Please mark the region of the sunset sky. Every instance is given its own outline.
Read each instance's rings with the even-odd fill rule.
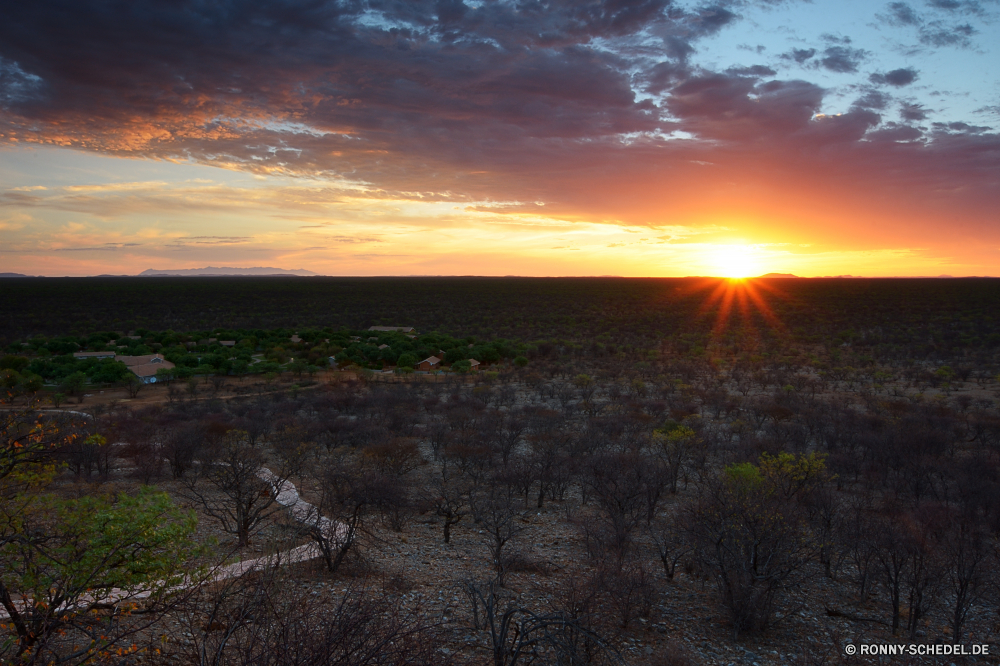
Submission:
[[[1000,275],[1000,2],[985,0],[688,3],[657,0],[557,1],[363,0],[129,0],[0,1],[0,272],[61,276],[217,266],[301,268],[328,275],[754,275],[769,272],[821,275]]]

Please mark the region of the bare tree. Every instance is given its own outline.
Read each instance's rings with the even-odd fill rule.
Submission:
[[[443,468],[441,476],[437,478],[430,490],[428,502],[433,508],[435,514],[444,519],[443,534],[444,543],[450,543],[451,528],[462,520],[468,508],[468,489],[463,481],[449,476],[447,472],[447,468]]]
[[[466,583],[466,592],[474,602],[477,627],[481,616],[482,626],[489,631],[492,662],[493,666],[514,666],[533,663],[569,664],[624,664],[617,651],[596,633],[583,625],[572,613],[564,611],[537,613],[502,595],[499,582],[495,580],[486,584]]]
[[[783,594],[794,581],[794,577],[812,555],[813,546],[804,517],[791,501],[784,500],[757,475],[752,465],[739,465],[729,469],[721,477],[706,485],[699,500],[690,507],[685,519],[685,526],[696,547],[699,558],[713,570],[722,599],[730,614],[733,638],[745,631],[756,631],[766,628]]]
[[[488,551],[496,582],[502,587],[505,583],[507,574],[520,557],[520,553],[514,546],[515,541],[526,528],[523,522],[524,512],[515,509],[513,495],[501,486],[494,486],[488,496],[481,498],[473,504],[473,513],[483,530],[483,540]]]
[[[265,520],[281,508],[277,501],[278,491],[285,479],[285,475],[272,473],[264,467],[264,454],[251,444],[245,431],[233,430],[227,432],[223,441],[215,450],[206,451],[206,459],[196,466],[197,473],[185,478],[185,497],[200,504],[204,511],[219,521],[226,532],[236,535],[240,549],[247,546],[254,530]]]
[[[321,475],[320,501],[306,520],[309,535],[318,546],[330,572],[336,572],[351,552],[356,553],[362,536],[371,536],[369,518],[396,500],[395,485],[390,478],[376,472],[367,471],[344,460],[334,460],[329,463]]]
[[[958,643],[962,638],[969,612],[973,606],[983,600],[990,587],[992,573],[995,569],[996,551],[991,547],[993,543],[988,534],[972,518],[958,518],[948,522],[941,533],[943,557],[949,591],[954,595],[950,615],[953,642]]]
[[[227,666],[231,664],[253,664],[259,666],[388,666],[448,664],[451,660],[438,650],[439,643],[433,629],[416,617],[403,613],[390,598],[375,593],[365,585],[353,586],[344,592],[325,589],[319,594],[285,575],[276,559],[273,565],[205,590],[199,604],[192,603],[187,617],[193,643],[184,656],[196,666]]]

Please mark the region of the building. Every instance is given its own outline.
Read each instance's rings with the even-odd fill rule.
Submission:
[[[476,372],[479,370],[480,362],[474,359],[469,359],[469,362],[471,367],[471,371]]]
[[[156,373],[162,369],[172,369],[176,366],[170,362],[165,360],[163,356],[159,354],[135,356],[120,356],[116,359],[124,363],[130,371],[146,383],[156,383]]]
[[[370,332],[391,332],[414,333],[415,329],[412,327],[403,327],[381,326],[372,326],[367,330]]]
[[[440,369],[441,359],[435,356],[431,356],[417,364],[416,370],[425,371],[431,371]]]
[[[77,359],[85,359],[89,358],[100,359],[116,359],[116,352],[104,351],[99,352],[74,352],[73,357]]]

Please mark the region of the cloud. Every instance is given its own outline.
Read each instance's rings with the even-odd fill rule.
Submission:
[[[128,7],[58,0],[53,3],[9,3],[0,26],[0,142],[45,143],[109,155],[202,163],[261,175],[317,178],[323,187],[249,188],[141,183],[0,192],[0,205],[110,218],[153,214],[176,219],[222,211],[264,215],[272,225],[294,220],[289,232],[311,244],[381,242],[362,224],[375,224],[367,206],[378,206],[379,219],[406,220],[411,202],[448,202],[460,208],[456,216],[493,214],[490,224],[537,226],[603,219],[650,226],[677,217],[677,226],[694,226],[754,209],[763,226],[781,204],[813,220],[821,202],[855,201],[891,216],[906,206],[954,220],[954,211],[996,210],[997,139],[983,119],[941,118],[916,98],[896,102],[889,93],[917,81],[915,66],[881,71],[872,55],[846,37],[827,35],[812,48],[776,47],[773,59],[741,50],[751,64],[724,62],[715,70],[697,57],[699,48],[737,22],[750,3],[724,3],[686,6],[655,0],[460,3],[454,0],[300,1],[229,3],[132,1]],[[900,27],[924,47],[964,44],[979,26],[973,4],[940,0],[916,9],[903,1],[889,4],[882,24]],[[255,244],[248,230],[233,224],[213,237],[186,236],[172,241],[196,249],[232,245],[235,253]],[[328,219],[356,221],[358,229],[327,238],[307,228]],[[845,113],[842,99],[848,94],[858,97]]]
[[[823,52],[823,57],[819,59],[819,64],[827,70],[839,73],[852,73],[857,72],[859,65],[866,60],[868,56],[868,52],[862,49],[857,49],[846,46],[835,45],[827,47]]]
[[[911,6],[904,2],[891,2],[888,7],[890,13],[886,20],[895,25],[910,25],[914,26],[922,24],[922,20],[915,10]]]
[[[751,66],[743,66],[731,67],[726,70],[726,73],[739,76],[747,76],[758,77],[773,76],[777,74],[776,70],[762,65],[755,65]]]
[[[979,31],[969,23],[955,23],[949,15],[964,9],[969,14],[982,14],[982,7],[977,3],[971,2],[965,3],[952,0],[930,0],[929,5],[932,10],[946,10],[946,18],[924,17],[905,2],[893,2],[888,6],[889,14],[879,16],[883,22],[891,26],[916,28],[919,42],[925,46],[940,47],[952,46],[962,48],[973,48],[971,37]],[[938,17],[942,16],[939,12]]]
[[[901,68],[884,73],[877,73],[870,75],[869,80],[873,83],[883,85],[889,85],[897,87],[905,86],[913,83],[918,78],[918,72],[912,68]]]
[[[854,102],[853,106],[857,108],[877,110],[882,110],[886,108],[891,100],[890,96],[880,91],[874,90],[869,90],[864,95]]]
[[[807,49],[794,49],[781,55],[780,58],[788,60],[793,60],[799,64],[802,64],[814,57],[817,52],[815,48],[809,48]]]
[[[905,102],[900,105],[901,113],[904,120],[913,121],[922,121],[928,117],[927,111],[919,104]]]
[[[253,236],[189,236],[185,237],[174,238],[170,245],[230,245],[247,243],[253,240]]]

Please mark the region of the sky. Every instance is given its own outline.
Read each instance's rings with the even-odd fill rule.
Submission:
[[[745,276],[772,272],[811,276],[1000,275],[1000,2],[993,0],[672,2],[668,0],[154,0],[53,0],[42,3],[0,1],[0,272],[75,276],[214,266],[300,268],[327,275],[498,275]]]

